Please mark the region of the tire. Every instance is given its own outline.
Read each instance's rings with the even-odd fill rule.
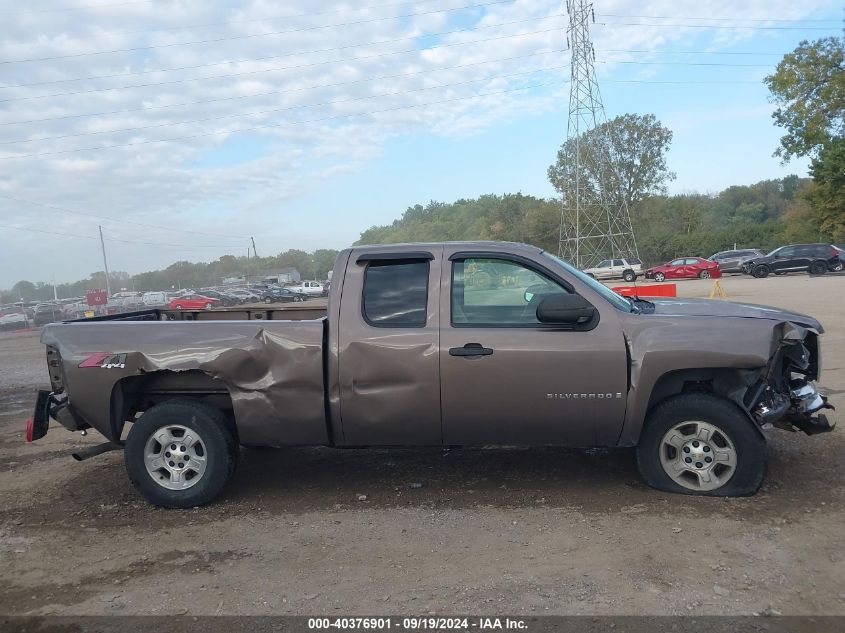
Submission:
[[[272,302],[272,298],[270,297],[266,297],[264,300],[265,303],[267,304],[271,304]]]
[[[147,411],[133,424],[126,442],[124,455],[127,474],[135,487],[151,504],[169,508],[188,508],[203,505],[213,500],[233,475],[237,464],[238,444],[233,428],[222,411],[199,402],[185,399],[175,399],[158,404]],[[174,459],[172,470],[167,461],[168,445],[159,443],[154,437],[162,431],[180,455]],[[179,444],[190,433],[195,444]],[[158,462],[161,466],[156,470],[154,458],[146,458],[156,454],[161,456]],[[192,467],[195,463],[201,465],[201,469]],[[185,467],[179,467],[178,463],[185,463]]]
[[[762,264],[755,266],[752,270],[752,275],[753,277],[762,279],[767,277],[771,271],[768,266]]]
[[[774,274],[778,276],[785,275],[786,273],[782,271],[775,271]]]
[[[623,280],[630,283],[631,282],[635,281],[637,276],[636,275],[632,270],[627,270],[623,272]]]
[[[815,261],[810,264],[808,271],[809,275],[816,276],[824,275],[827,271],[827,263],[820,261]]]
[[[177,304],[175,307],[175,309],[180,310],[183,308],[181,304]]]
[[[641,477],[652,487],[670,492],[711,496],[744,496],[756,493],[765,477],[767,461],[767,447],[763,435],[733,402],[708,394],[686,394],[670,398],[657,405],[648,415],[637,449],[637,462]],[[712,454],[711,463],[704,462]],[[693,460],[687,465],[686,459]]]
[[[211,303],[207,303],[204,305],[204,309],[208,310],[212,308],[213,307]]]
[[[699,278],[702,279],[710,279],[711,277],[711,273],[707,270],[701,270],[699,274]]]
[[[665,279],[665,274],[661,272],[656,272],[654,275],[654,280],[658,282],[663,282]]]
[[[841,261],[836,264],[835,264],[829,268],[833,272],[840,272],[845,268],[845,264]]]

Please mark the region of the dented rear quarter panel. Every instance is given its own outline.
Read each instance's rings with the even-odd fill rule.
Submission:
[[[118,439],[111,420],[111,404],[114,387],[124,378],[163,371],[179,372],[200,371],[224,384],[232,401],[240,441],[245,444],[284,445],[327,444],[328,438],[325,411],[323,368],[323,343],[325,319],[309,321],[130,321],[54,324],[44,327],[41,342],[56,347],[61,354],[65,388],[70,398],[71,407],[93,427],[112,440]],[[97,352],[126,353],[125,367],[78,367],[86,358]]]

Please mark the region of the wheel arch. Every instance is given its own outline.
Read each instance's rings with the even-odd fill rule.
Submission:
[[[237,430],[233,413],[233,403],[227,384],[200,370],[174,371],[168,369],[139,375],[128,376],[116,382],[112,389],[110,404],[110,421],[112,437],[120,438],[126,423],[134,420],[139,414],[157,404],[170,400],[193,400],[207,404],[223,411],[231,425],[231,429],[237,438]]]
[[[762,436],[762,432],[753,419],[744,401],[745,396],[759,375],[759,371],[726,367],[704,367],[669,370],[659,376],[651,388],[646,406],[636,420],[629,420],[620,442],[625,445],[634,445],[638,443],[649,415],[659,404],[671,398],[681,395],[695,393],[704,393],[719,397],[733,404],[742,412],[750,425]]]

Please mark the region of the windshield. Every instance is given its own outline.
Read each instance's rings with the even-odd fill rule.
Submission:
[[[630,312],[634,311],[633,304],[625,298],[614,292],[598,281],[559,258],[545,251],[541,254],[546,257],[556,264],[564,268],[566,272],[571,274],[590,287],[608,301],[613,307],[626,312]]]

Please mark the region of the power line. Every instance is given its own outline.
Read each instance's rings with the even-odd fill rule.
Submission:
[[[306,120],[262,125],[230,130],[201,133],[164,139],[155,139],[118,144],[35,153],[6,156],[0,156],[0,160],[7,160],[65,154],[86,151],[93,151],[179,141],[205,137],[223,135],[269,129],[371,115],[467,100],[480,97],[497,95],[566,83],[566,81],[558,81],[522,87],[447,99],[417,104],[406,105],[371,111],[340,115],[333,115]]]
[[[363,23],[438,13],[443,11],[431,11],[388,18],[379,18],[328,25],[322,25],[262,33],[238,35],[183,42],[176,42],[118,49],[85,52],[54,56],[13,60],[0,60],[0,64],[49,61],[107,54],[134,52],[199,44],[209,44],[221,42],[304,32],[328,28],[350,26]],[[497,0],[489,4],[499,4],[508,0]],[[547,18],[554,15],[537,18],[531,18],[525,21]],[[480,7],[488,5],[482,4],[478,5],[468,5]],[[462,30],[476,30],[471,28]]]
[[[483,81],[502,79],[555,70],[568,69],[568,65],[561,66],[547,67],[507,74],[490,76],[458,82],[428,86],[391,92],[374,94],[358,97],[282,107],[250,112],[241,112],[202,118],[109,130],[101,130],[30,139],[23,139],[7,141],[0,141],[0,145],[57,140],[77,137],[128,132],[214,121],[232,118],[246,117],[287,111],[291,110],[340,104],[392,96],[398,96],[418,92],[466,85]]]
[[[69,92],[2,99],[0,102],[11,102],[112,91],[166,85],[180,84],[197,81],[226,78],[323,65],[335,64],[347,61],[354,61],[393,56],[406,53],[414,53],[429,50],[474,44],[559,31],[565,28],[561,26],[552,28],[467,41],[433,45],[429,47],[409,49],[343,59],[307,63],[290,66],[276,67],[201,77],[187,78],[142,84],[136,84],[105,88],[96,88]],[[296,52],[272,56],[265,59],[271,59],[325,52],[329,52],[378,44],[391,43],[417,39],[417,37],[408,37],[371,43],[352,44],[341,47]],[[529,19],[480,27],[476,30],[485,29],[525,22],[535,20]],[[459,30],[429,35],[429,37],[445,35],[468,31],[468,28]],[[250,61],[264,61],[258,59]]]
[[[71,214],[76,215],[89,217],[100,220],[133,225],[142,227],[194,234],[213,237],[224,237],[229,238],[234,237],[230,234],[222,234],[212,233],[175,228],[171,226],[164,226],[137,222],[124,219],[119,219],[101,215],[68,209],[64,207],[22,199],[0,193],[0,198],[6,199],[12,201],[22,204],[31,205]]]
[[[553,49],[523,55],[450,66],[440,67],[405,73],[372,77],[356,80],[298,88],[294,88],[226,97],[173,104],[166,104],[101,112],[64,115],[60,116],[0,123],[0,126],[34,123],[84,117],[105,116],[111,115],[205,104],[259,97],[285,94],[304,90],[328,88],[380,80],[407,77],[430,73],[464,68],[499,62],[511,61],[553,53],[563,52],[567,49]]]
[[[760,22],[767,23],[771,22],[786,23],[799,23],[804,22],[827,23],[840,23],[842,19],[814,19],[792,18],[751,18],[729,17],[706,17],[675,15],[675,16],[651,15],[603,14],[597,13],[596,17],[632,18],[630,19],[676,19],[691,20],[714,21],[747,22]]]
[[[640,23],[618,22],[597,22],[597,26],[619,26],[658,27],[720,29],[755,30],[787,30],[792,31],[796,30],[805,31],[829,31],[831,27],[797,27],[775,26],[756,26],[734,25],[712,25],[690,24],[668,23]]]

